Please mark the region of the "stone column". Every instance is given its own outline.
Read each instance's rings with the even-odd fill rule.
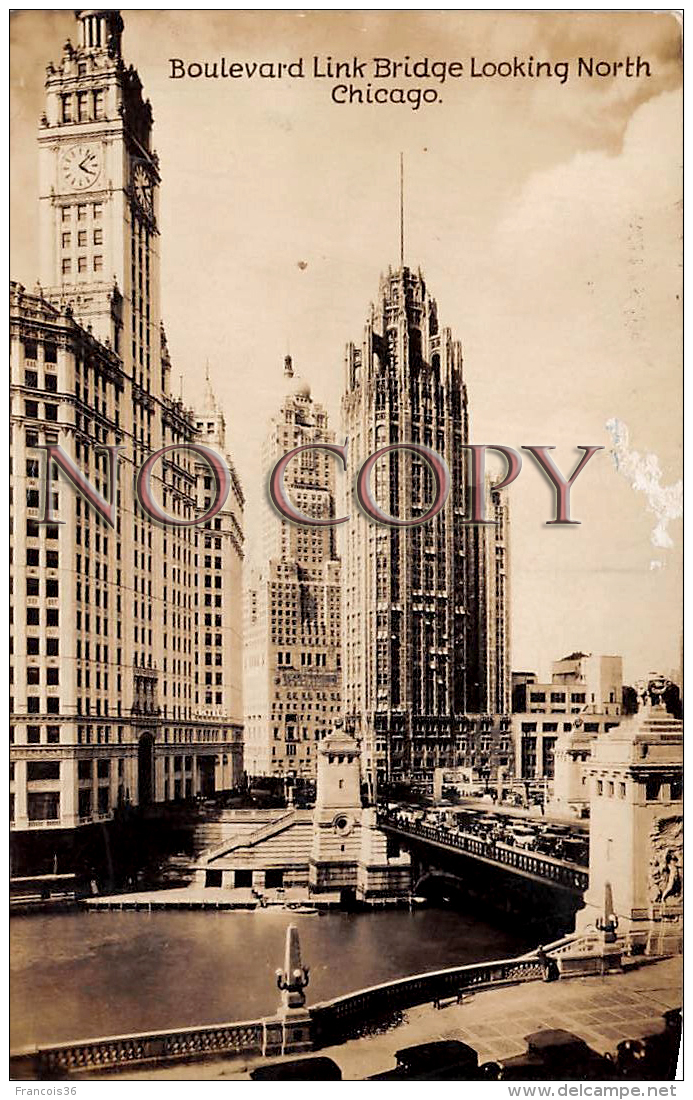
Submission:
[[[61,760],[60,775],[60,792],[61,798],[60,815],[62,827],[72,827],[78,824],[78,800],[77,791],[78,787],[77,774],[77,762],[75,757]]]
[[[15,761],[14,785],[15,799],[15,823],[18,828],[26,828],[28,824],[27,813],[27,800],[26,759],[19,759]]]

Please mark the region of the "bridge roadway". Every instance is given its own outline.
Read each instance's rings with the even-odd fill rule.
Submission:
[[[396,837],[407,847],[407,842],[445,852],[449,855],[458,853],[494,867],[501,867],[523,878],[550,885],[573,894],[583,894],[589,883],[589,869],[580,865],[496,841],[488,840],[472,834],[452,830],[444,826],[434,826],[419,822],[413,822],[394,812],[379,812],[377,818],[378,828]]]

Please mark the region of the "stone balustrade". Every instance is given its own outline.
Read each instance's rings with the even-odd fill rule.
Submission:
[[[22,1050],[11,1054],[11,1078],[16,1079],[52,1079],[94,1073],[119,1073],[131,1067],[177,1060],[192,1061],[210,1056],[275,1055],[284,1049],[283,1031],[286,1022],[273,1016],[267,1019],[110,1037]],[[510,983],[542,979],[545,965],[536,957],[528,956],[423,973],[354,992],[308,1008],[310,1019],[310,1047],[319,1048],[398,1023],[407,1008],[440,1000],[463,993]]]
[[[197,1027],[111,1037],[66,1044],[59,1044],[17,1052],[11,1055],[11,1067],[13,1078],[21,1077],[21,1071],[30,1070],[29,1077],[52,1079],[79,1073],[122,1070],[130,1066],[181,1059],[194,1059],[210,1055],[261,1054],[266,1050],[266,1021],[260,1021],[226,1023],[201,1028]]]
[[[361,990],[312,1007],[313,1039],[316,1047],[338,1043],[370,1032],[399,1021],[403,1011],[414,1006],[443,1000],[469,992],[510,983],[543,979],[545,970],[544,965],[536,956],[475,964],[420,974]]]

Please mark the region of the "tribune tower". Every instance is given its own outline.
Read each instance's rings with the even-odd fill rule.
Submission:
[[[478,778],[486,778],[499,767],[509,768],[508,661],[506,507],[494,494],[495,527],[468,526],[465,446],[468,442],[468,407],[461,345],[439,321],[437,306],[421,274],[404,265],[381,278],[376,302],[371,305],[361,340],[346,347],[346,389],[342,400],[343,430],[349,441],[346,485],[351,485],[364,460],[379,448],[395,443],[423,444],[445,458],[451,473],[451,488],[445,507],[430,521],[412,526],[376,525],[354,509],[345,534],[345,722],[361,742],[364,774],[372,797],[384,783],[408,782],[431,791],[435,769],[468,766]],[[423,518],[434,496],[432,474],[424,459],[399,450],[382,457],[373,469],[372,486],[377,504],[396,521]]]

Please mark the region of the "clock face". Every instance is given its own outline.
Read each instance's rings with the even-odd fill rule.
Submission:
[[[99,146],[95,144],[81,144],[70,147],[63,155],[61,161],[61,176],[63,181],[71,190],[84,190],[94,185],[98,179],[101,171],[101,151]]]
[[[333,830],[337,835],[346,836],[352,832],[354,825],[354,818],[349,814],[339,814],[334,819],[332,823]]]
[[[151,180],[149,174],[141,164],[137,164],[133,171],[133,188],[136,199],[140,206],[146,213],[151,215],[153,208],[153,189]]]

